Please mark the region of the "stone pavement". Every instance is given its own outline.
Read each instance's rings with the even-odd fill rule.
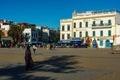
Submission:
[[[37,53],[36,55],[32,54],[32,55],[34,62],[34,70],[30,71],[25,71],[24,60],[22,60],[24,56],[24,49],[18,48],[13,48],[9,49],[8,48],[4,49],[0,49],[0,71],[0,80],[120,80],[120,79],[119,75],[114,75],[118,73],[120,74],[120,69],[119,71],[120,63],[119,65],[120,59],[120,55],[118,54],[109,54],[110,50],[108,49],[98,49],[100,50],[92,49],[76,49],[70,48],[72,49],[58,49],[54,50],[38,49]],[[112,74],[115,73],[110,79],[109,74]],[[31,49],[32,53],[34,52]]]

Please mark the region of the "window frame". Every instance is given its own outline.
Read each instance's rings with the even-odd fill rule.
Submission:
[[[100,31],[100,36],[103,36],[103,31]]]
[[[79,22],[79,27],[82,28],[82,22]]]
[[[74,21],[74,28],[76,28],[76,23]]]
[[[67,28],[68,31],[70,31],[70,25],[68,25]]]
[[[67,34],[67,39],[70,39],[70,34]]]
[[[85,22],[85,26],[88,27],[88,22]]]
[[[86,31],[85,34],[86,37],[88,37],[88,31]]]
[[[62,26],[62,31],[64,31],[65,30],[65,26],[63,24]]]
[[[111,30],[108,30],[108,36],[111,36]]]
[[[94,30],[93,32],[93,36],[96,36],[96,32]]]
[[[66,39],[65,38],[65,34],[62,34],[62,40]]]
[[[76,32],[74,32],[74,37],[76,37]]]
[[[79,37],[82,37],[82,32],[80,30],[79,35]]]

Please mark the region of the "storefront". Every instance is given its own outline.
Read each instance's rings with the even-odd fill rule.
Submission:
[[[7,48],[5,47],[11,47],[12,37],[2,37],[1,40],[1,47]]]

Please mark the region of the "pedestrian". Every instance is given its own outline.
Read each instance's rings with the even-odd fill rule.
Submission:
[[[50,44],[50,50],[52,50],[53,46],[54,45]]]
[[[34,45],[33,44],[33,49],[35,55],[36,53],[37,47]]]
[[[53,50],[55,50],[56,46],[54,42],[53,45]]]
[[[47,47],[46,47],[48,51],[50,48],[50,44],[47,44]]]
[[[30,46],[28,44],[27,47],[25,51],[25,69],[28,70],[32,70],[33,66],[33,60],[31,54]]]

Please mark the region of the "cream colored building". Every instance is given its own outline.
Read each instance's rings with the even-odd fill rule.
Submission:
[[[96,42],[99,48],[110,48],[111,44],[115,45],[119,45],[120,43],[120,12],[116,10],[105,10],[103,11],[94,11],[78,12],[74,11],[72,15],[72,18],[70,19],[61,19],[60,22],[60,40],[65,40],[67,41],[73,39],[71,38],[76,38],[85,39],[89,37],[90,43],[91,43],[91,47],[94,47],[94,42]]]

